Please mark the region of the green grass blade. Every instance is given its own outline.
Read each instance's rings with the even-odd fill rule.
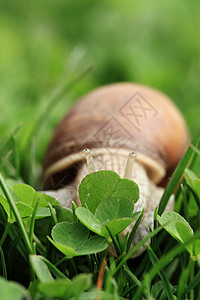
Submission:
[[[29,238],[31,245],[33,241],[33,234],[34,230],[35,220],[36,215],[39,203],[39,199],[38,198],[35,204],[31,219],[30,223],[29,232]]]
[[[125,255],[119,263],[118,265],[112,273],[112,276],[114,276],[122,267],[133,254],[135,252],[145,243],[156,234],[164,228],[161,226],[157,228],[154,231],[149,234],[144,238],[135,246],[130,251],[130,252]]]
[[[199,155],[200,155],[200,150],[198,148],[191,144],[191,148]]]
[[[157,206],[154,212],[154,225],[153,227],[154,229],[158,227],[157,215],[158,213],[158,208]],[[151,241],[151,245],[153,249],[156,249],[157,245],[157,236],[153,236],[155,237],[152,237]],[[151,228],[150,231],[152,231]]]
[[[112,292],[113,288],[112,283],[113,285],[114,278],[112,277],[110,269],[107,267],[105,269],[105,277],[104,275],[105,280],[104,278],[105,284],[105,288],[104,288],[107,293],[108,293]]]
[[[127,252],[126,248],[127,250],[127,246],[129,235],[128,231],[125,236],[122,248],[122,252],[125,253]]]
[[[121,254],[123,250],[122,251],[123,247],[123,243],[121,235],[121,233],[120,233],[116,235],[116,238],[119,246],[121,250],[120,251]]]
[[[9,237],[10,237],[12,241],[11,245],[9,249],[10,252],[10,250],[12,251],[13,249],[13,252],[16,251],[16,247],[17,249],[24,259],[24,260],[28,262],[26,246],[25,245],[23,242],[22,234],[21,236],[19,233],[19,229],[18,229],[16,224],[13,224],[10,229],[9,233]],[[11,248],[14,247],[14,249]]]
[[[133,227],[127,242],[126,252],[127,254],[129,250],[132,242],[135,235],[135,233],[140,223],[144,213],[144,209],[143,209],[140,215],[134,225],[134,227]]]
[[[41,129],[47,121],[46,112],[50,112],[54,110],[55,107],[58,103],[69,91],[73,89],[78,82],[92,69],[93,65],[93,64],[90,63],[81,70],[75,77],[71,79],[56,91],[56,93],[52,93],[52,95],[48,101],[47,105],[41,110],[37,117],[29,134],[30,137],[35,136],[40,129],[41,131]],[[27,144],[26,144],[24,145],[23,146],[23,150],[27,149]],[[27,142],[31,140],[27,139]]]
[[[2,156],[4,152],[8,147],[12,139],[17,133],[21,127],[22,125],[22,123],[19,123],[17,127],[15,128],[13,132],[10,133],[10,136],[3,145],[0,149],[0,157]]]
[[[39,255],[46,256],[46,248],[42,243],[38,237],[34,234],[34,231],[33,234],[33,240],[36,245],[37,251],[41,254]]]
[[[136,285],[138,288],[136,295],[132,298],[135,299],[140,299],[136,297],[140,296],[142,294],[143,294],[149,299],[150,294],[149,290],[147,290],[145,286],[143,286],[142,282],[131,272],[129,268],[125,267],[124,270],[129,281],[129,284],[133,286],[134,285]]]
[[[73,258],[68,260],[68,264],[70,268],[70,272],[72,277],[76,276],[77,274],[78,276],[78,272],[76,264]],[[91,255],[86,256],[89,258],[87,259],[91,261],[90,262],[92,269],[92,273],[94,273],[94,265],[92,264],[92,260]]]
[[[108,253],[109,247],[101,253],[99,253],[99,265],[101,265],[104,260],[105,260]]]
[[[183,295],[183,299],[185,299],[186,295],[193,289],[197,286],[200,286],[200,270],[196,275],[191,281],[185,289]],[[198,299],[197,297],[196,299]]]
[[[168,264],[170,263],[172,259],[173,259],[179,254],[183,251],[185,250],[184,247],[185,246],[181,244],[176,246],[175,247],[161,258],[160,259],[153,267],[149,273],[147,277],[148,277],[148,280],[152,281],[154,277],[158,274],[158,272],[162,269]]]
[[[158,273],[162,281],[166,291],[166,293],[168,297],[168,299],[173,300],[174,300],[173,292],[172,291],[171,286],[163,269],[161,269]],[[152,249],[149,245],[147,245],[147,249],[149,256],[149,257],[151,261],[153,266],[155,266],[156,263],[160,261],[159,260],[156,255]]]
[[[15,218],[17,221],[19,227],[25,244],[27,248],[27,250],[29,254],[33,254],[33,251],[32,246],[29,239],[28,235],[26,231],[23,223],[18,210],[10,192],[7,187],[1,174],[0,175],[0,185],[11,208]]]
[[[75,202],[72,201],[72,208],[73,216],[73,220],[74,222],[78,222],[78,219],[75,213],[75,212],[77,208],[77,204],[76,206]]]
[[[196,163],[197,159],[200,154],[200,138],[198,139],[197,139],[196,143],[193,143],[190,145],[192,149],[193,149],[195,153],[193,157],[192,161],[190,165],[190,168],[193,169],[193,167]]]
[[[7,279],[7,270],[5,260],[4,254],[2,249],[0,246],[0,252],[1,262],[2,274],[5,279]]]
[[[36,138],[33,136],[31,136],[30,141],[29,150],[28,148],[27,154],[29,154],[29,163],[28,170],[29,168],[28,177],[28,181],[31,186],[35,185],[34,184],[34,180],[36,172]]]
[[[118,242],[112,234],[108,227],[107,225],[106,228],[111,238],[116,252],[119,257],[121,254],[120,246],[119,246]]]
[[[179,281],[178,287],[177,290],[178,288],[178,293],[177,295],[179,299],[183,299],[183,295],[185,291],[185,286],[187,286],[187,283],[191,275],[192,273],[193,275],[194,264],[194,260],[193,260],[190,258],[187,268],[182,271],[181,274]],[[194,291],[190,290],[190,293]]]
[[[50,209],[51,216],[53,221],[53,223],[55,226],[58,222],[55,211],[51,204],[49,202],[48,205]]]
[[[18,179],[20,178],[20,156],[18,144],[16,141],[15,137],[12,134],[11,138],[13,153],[12,151],[13,155],[13,162],[15,169],[15,178]]]
[[[24,252],[25,254],[26,249],[23,251],[21,246],[20,243],[25,247],[22,241],[22,236],[20,235],[18,235],[12,242],[9,248],[8,253],[8,257],[7,262],[8,260],[7,267],[8,273],[12,273],[14,262],[16,251],[17,250],[22,256],[24,260],[28,263],[28,259],[25,255]]]
[[[188,200],[186,194],[186,187],[181,184],[181,186],[180,186],[183,199],[183,200],[184,216],[187,222],[189,223],[189,213]]]
[[[0,247],[2,247],[6,238],[8,234],[10,229],[11,223],[7,222],[6,226],[0,241]]]
[[[134,292],[132,291],[136,288],[136,284],[135,286],[133,285],[127,289],[122,293],[122,297],[129,297],[127,295],[130,293]]]
[[[170,197],[174,191],[185,169],[189,163],[191,159],[194,152],[190,145],[179,163],[167,185],[165,189],[159,205],[158,213],[160,216],[163,212],[167,204]]]
[[[1,159],[0,163],[1,163],[0,167],[3,172],[3,169],[7,177],[11,177],[11,178],[16,176],[16,171],[10,160],[11,160],[12,152],[12,150],[11,150]]]
[[[197,205],[199,210],[200,210],[200,200],[196,192],[186,183],[185,184],[192,194]]]
[[[56,278],[61,278],[68,279],[65,275],[65,274],[61,272],[58,268],[47,259],[45,257],[41,256],[41,259],[47,264],[49,268]]]

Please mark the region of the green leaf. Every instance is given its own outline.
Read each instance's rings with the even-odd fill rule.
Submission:
[[[89,232],[87,228],[80,223],[75,223],[61,222],[63,223],[59,223],[53,227],[52,232],[52,236],[55,242],[57,242],[61,244],[66,245],[71,248],[75,250],[76,249],[89,237]]]
[[[192,229],[189,224],[185,221],[177,221],[175,226],[178,233],[181,238],[182,242],[185,246],[188,251],[192,256],[193,252],[193,240],[192,242],[188,244],[188,241],[193,239],[194,238],[194,234]]]
[[[13,189],[18,198],[21,202],[25,203],[31,207],[34,208],[35,204],[35,201],[37,197],[37,195],[34,189],[31,187],[25,184],[17,184],[13,186]]]
[[[40,256],[36,255],[30,255],[30,261],[36,274],[38,278],[41,282],[47,282],[51,281],[52,282],[54,280],[47,266]]]
[[[44,206],[48,206],[48,204],[49,202],[52,206],[61,207],[60,203],[54,198],[48,195],[43,193],[37,192],[36,194],[39,196],[40,200],[39,205],[40,207]]]
[[[112,198],[103,201],[97,208],[95,215],[91,213],[88,209],[82,207],[76,208],[76,215],[79,220],[89,229],[94,232],[105,237],[109,237],[109,233],[106,228],[107,226],[111,232],[114,236],[124,230],[137,216],[137,214],[132,216],[133,209],[133,205],[132,201],[128,199],[122,200]]]
[[[53,240],[49,238],[53,245],[69,258],[71,258],[74,256],[78,256],[87,254],[96,253],[105,250],[108,246],[108,242],[102,237],[93,237],[89,238],[89,232],[87,228],[83,224],[79,223],[71,223],[63,222],[55,225],[52,230],[52,234]]]
[[[114,236],[123,231],[126,227],[132,223],[133,219],[134,218],[119,218],[121,219],[116,219],[106,223],[105,226],[103,226],[102,230],[104,230],[104,227],[108,227],[113,236]]]
[[[20,230],[26,246],[29,254],[31,254],[33,253],[33,249],[23,223],[21,217],[17,208],[15,199],[17,198],[17,197],[14,191],[6,185],[4,180],[1,174],[0,175],[0,185],[3,192],[5,196],[14,215],[16,220],[17,220],[18,224]]]
[[[88,199],[87,200],[87,205],[90,210],[90,211],[94,213],[97,207],[103,200],[108,198],[111,194],[112,189],[119,184],[119,183],[121,179],[119,175],[111,171],[98,171],[100,172],[95,172],[88,175],[83,179],[79,187],[79,197],[82,204],[84,204],[85,199],[87,198],[88,194],[90,195]]]
[[[12,187],[15,192],[18,198],[21,201],[25,203],[26,203],[32,207],[36,206],[35,205],[35,201],[37,200],[38,196],[40,197],[40,201],[39,205],[40,207],[44,206],[48,206],[48,202],[53,206],[60,206],[59,202],[57,200],[50,196],[40,192],[36,192],[32,187],[26,184],[16,184]]]
[[[79,247],[78,251],[79,255],[84,255],[96,253],[105,250],[107,247],[108,249],[108,243],[106,239],[100,236],[95,236],[91,237],[87,240]]]
[[[184,176],[187,183],[197,195],[200,200],[200,179],[198,179],[198,178],[191,170],[187,169],[184,172]]]
[[[69,208],[61,207],[62,206],[54,208],[56,209],[56,214],[58,221],[58,222],[62,222],[65,221],[71,223],[73,222],[73,214],[72,210],[68,209]]]
[[[139,190],[137,184],[132,181],[128,179],[121,179],[119,175],[112,171],[107,171],[103,170],[105,171],[100,171],[92,173],[86,176],[82,181],[79,187],[79,197],[82,204],[86,201],[87,206],[90,211],[94,213],[99,204],[104,200],[110,198],[114,198],[123,199],[127,198],[135,202],[139,199]]]
[[[159,296],[163,290],[163,284],[161,280],[157,281],[154,285],[153,283],[151,290],[152,298],[153,296],[155,300],[156,298],[159,299],[158,296],[159,298]]]
[[[96,210],[95,215],[96,217],[103,226],[101,231],[102,235],[107,236],[106,231],[106,227],[108,227],[112,235],[114,236],[124,230],[127,226],[131,224],[133,220],[132,215],[134,207],[134,205],[132,201],[128,199],[124,199],[120,200],[118,199],[113,198],[105,200],[104,201],[100,203]]]
[[[16,202],[16,206],[20,214],[21,218],[24,218],[31,217],[33,210],[29,205],[20,201],[18,202]]]
[[[51,216],[50,209],[47,207],[40,207],[37,209],[36,218],[37,219],[38,219]]]
[[[28,298],[28,294],[24,287],[19,284],[15,282],[10,281],[6,281],[4,278],[0,277],[0,299],[5,300],[3,299],[10,300],[14,300],[12,299],[18,300],[22,300],[26,298]]]
[[[60,206],[59,202],[57,200],[50,196],[39,192],[37,192],[30,186],[26,184],[17,184],[13,186],[13,189],[16,195],[17,195],[18,201],[20,200],[21,202],[25,203],[31,207],[34,208],[37,200],[39,196],[39,207],[47,207],[49,202],[52,206]]]
[[[36,204],[38,197],[40,197],[38,208],[36,216],[36,219],[45,217],[50,216],[50,210],[49,212],[48,202],[52,203],[52,205],[56,205],[59,207],[60,205],[57,200],[47,195],[45,195],[41,193],[36,193],[36,191],[31,187],[25,184],[15,184],[12,188],[8,186],[7,187],[15,202],[21,218],[29,218],[32,216],[33,210]],[[2,195],[0,195],[0,203],[1,203],[11,222],[15,222],[16,221],[14,217],[10,215],[10,210],[8,202],[6,198]]]
[[[188,252],[192,255],[193,255],[193,242],[191,241],[188,245],[188,241],[192,240],[192,239],[194,236],[193,231],[188,222],[181,216],[178,213],[174,212],[164,212],[161,217],[157,216],[159,223],[164,227],[166,231],[170,234],[179,242],[183,244]]]
[[[7,199],[5,198],[6,197],[0,194],[0,203],[3,207],[8,217],[9,219],[10,217],[10,209]]]
[[[52,243],[55,248],[56,248],[61,252],[68,258],[73,258],[74,256],[78,256],[78,255],[77,251],[72,248],[57,242],[54,242],[51,238],[47,236],[48,240]]]
[[[38,285],[39,291],[51,298],[68,299],[74,296],[77,297],[84,291],[90,288],[91,284],[92,284],[91,275],[89,274],[82,274],[75,276],[72,281],[61,279],[53,281],[55,282],[51,282],[39,283]]]
[[[113,220],[122,218],[127,217],[131,217],[133,212],[134,206],[133,202],[131,200],[127,199],[122,199],[122,200],[114,198],[109,198],[111,199],[107,199],[100,203],[96,210],[95,214],[96,218],[100,221],[101,224],[105,224],[110,221]]]
[[[139,198],[139,189],[137,185],[134,181],[128,179],[122,178],[119,183],[115,188],[116,189],[112,192],[112,196],[113,198],[115,197],[119,199],[120,200],[122,200],[126,198],[132,200],[135,204],[138,200]]]
[[[11,196],[14,201],[15,202],[19,202],[20,199],[19,199],[17,195],[13,189],[13,188],[6,184],[6,186]]]
[[[96,218],[94,214],[93,214],[87,209],[83,207],[78,207],[75,212],[77,217],[81,222],[82,223],[89,229],[94,232],[100,235],[107,236],[109,236],[108,235],[107,231],[106,231],[102,233],[102,226],[98,219]]]
[[[22,218],[24,218],[31,217],[33,209],[28,205],[20,201],[16,202],[15,203],[21,217]],[[7,200],[4,196],[0,195],[0,202],[2,206],[3,206],[5,211],[8,216],[9,220],[9,222],[13,223],[17,221],[16,220],[13,215],[10,215],[10,208]]]
[[[194,241],[193,250],[194,256],[199,256],[200,254],[200,239],[195,239]]]

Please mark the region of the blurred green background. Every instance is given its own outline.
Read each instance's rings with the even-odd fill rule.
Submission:
[[[191,138],[199,135],[200,95],[200,39],[199,35],[200,21],[200,1],[175,0],[163,1],[154,0],[134,1],[104,0],[100,1],[88,0],[27,1],[19,0],[1,0],[0,5],[0,138],[1,145],[9,136],[9,130],[13,131],[21,121],[23,124],[17,135],[21,156],[27,161],[25,174],[32,154],[38,167],[37,175],[41,170],[41,162],[46,146],[55,126],[71,105],[82,95],[95,87],[108,83],[119,81],[131,81],[145,84],[157,88],[171,97],[183,113],[191,133]],[[55,94],[67,84],[75,81],[76,85],[61,96],[56,98]],[[50,111],[47,107],[50,98],[59,102]],[[83,72],[91,63],[93,67],[87,72]],[[26,159],[26,154],[30,149],[31,155]],[[37,141],[30,145],[30,138]],[[33,123],[36,128],[32,131]]]

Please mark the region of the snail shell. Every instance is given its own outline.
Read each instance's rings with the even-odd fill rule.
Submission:
[[[128,154],[132,151],[137,152],[137,158],[134,164],[132,178],[139,186],[140,196],[135,208],[136,211],[144,208],[144,215],[133,242],[136,243],[148,233],[149,226],[153,226],[153,214],[163,192],[163,188],[156,186],[170,175],[183,155],[188,143],[188,132],[183,117],[177,108],[167,96],[156,90],[142,85],[130,83],[117,83],[98,88],[86,95],[76,103],[59,124],[49,145],[44,162],[44,188],[56,190],[61,189],[67,191],[66,197],[58,196],[63,206],[71,207],[71,200],[75,201],[80,206],[76,191],[82,179],[87,173],[87,166],[85,158],[82,153],[83,149],[88,148],[92,150],[93,157],[97,170],[105,169],[114,171],[123,177]],[[131,224],[125,231],[130,230]],[[144,250],[140,249],[137,255]]]

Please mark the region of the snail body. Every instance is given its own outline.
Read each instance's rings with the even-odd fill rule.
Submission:
[[[71,208],[72,200],[81,205],[76,192],[81,181],[88,173],[88,166],[92,164],[86,160],[82,150],[88,147],[91,151],[96,170],[113,170],[121,176],[134,180],[138,185],[140,193],[139,199],[135,206],[135,212],[144,209],[143,218],[134,238],[133,244],[137,244],[144,236],[148,234],[149,226],[153,227],[153,217],[154,211],[159,202],[163,192],[163,188],[157,186],[171,174],[185,151],[188,141],[188,132],[183,117],[177,108],[168,97],[158,91],[142,85],[130,83],[119,83],[109,85],[96,89],[85,96],[76,103],[59,124],[49,145],[44,162],[44,188],[55,190],[49,193],[57,198],[63,206]],[[133,164],[133,170],[127,167],[127,158],[132,150],[138,154]],[[131,230],[132,223],[123,233]],[[145,249],[141,248],[137,255]],[[168,206],[173,206],[171,201]]]

